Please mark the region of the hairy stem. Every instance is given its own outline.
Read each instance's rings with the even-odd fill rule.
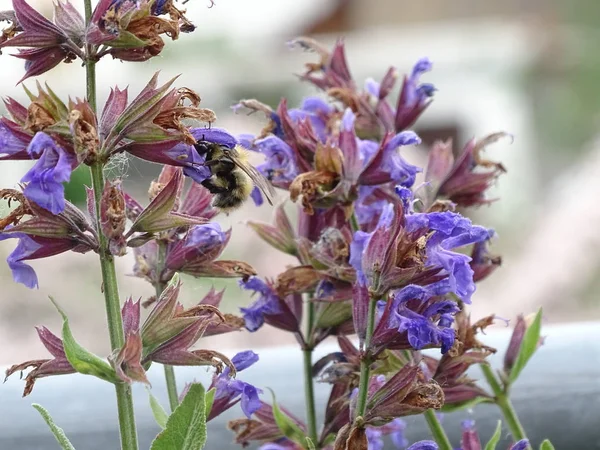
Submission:
[[[360,368],[360,373],[359,388],[356,406],[356,412],[355,417],[363,417],[365,413],[366,408],[370,375],[371,358],[369,354],[370,345],[374,330],[376,307],[377,303],[375,299],[370,299],[369,303],[365,341],[365,353],[361,359]]]
[[[515,441],[518,441],[527,438],[526,434],[509,397],[502,387],[492,368],[487,364],[480,364],[481,369],[485,377],[495,396],[495,402],[500,409]]]
[[[316,414],[314,388],[314,382],[312,372],[312,365],[313,343],[311,338],[314,326],[315,306],[313,302],[308,297],[307,308],[306,335],[305,336],[305,348],[303,349],[304,363],[305,402],[306,404],[306,416],[309,436],[315,445],[317,445],[317,435]]]
[[[424,414],[426,420],[435,441],[438,445],[440,450],[452,450],[453,448],[444,430],[433,409],[428,409]]]
[[[177,407],[179,403],[175,374],[173,366],[167,365],[163,365],[168,395],[171,412],[174,411]],[[167,247],[166,243],[159,240],[158,242],[157,267],[157,275],[159,278],[162,271],[163,271],[165,262]],[[156,299],[158,301],[166,285],[160,281],[155,284]]]
[[[91,165],[90,169],[95,202],[96,218],[96,227],[98,231],[100,261],[104,296],[110,340],[112,350],[118,350],[124,345],[124,336],[118,288],[114,259],[109,250],[107,240],[101,231],[100,214],[101,199],[104,186],[103,163],[99,160]],[[122,450],[138,450],[138,445],[131,386],[125,383],[120,383],[115,385],[117,400],[119,424]],[[86,92],[88,101],[92,109],[96,111],[96,85],[95,62],[89,58],[91,52],[88,44],[86,48]],[[84,0],[86,23],[89,23],[92,12],[91,0]]]

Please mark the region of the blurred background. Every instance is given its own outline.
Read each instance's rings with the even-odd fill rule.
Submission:
[[[168,43],[161,56],[146,63],[128,64],[103,59],[98,67],[100,105],[111,86],[128,87],[133,97],[159,68],[162,82],[181,73],[176,85],[194,88],[202,96],[202,106],[214,109],[219,117],[216,125],[234,132],[257,132],[264,124],[262,116],[235,115],[229,107],[241,98],[256,98],[275,107],[283,96],[294,106],[306,95],[315,95],[315,89],[298,81],[304,63],[314,61],[317,56],[286,47],[286,41],[298,35],[311,35],[329,45],[344,36],[351,71],[359,83],[369,77],[380,79],[391,64],[405,74],[421,56],[429,56],[435,68],[423,78],[438,88],[434,102],[417,124],[416,131],[424,137],[424,145],[405,151],[406,158],[422,166],[432,141],[452,137],[462,146],[468,139],[503,130],[514,135],[514,142],[502,141],[488,148],[487,157],[502,162],[508,171],[490,194],[502,200],[472,212],[473,220],[499,231],[492,252],[502,255],[504,265],[478,288],[472,308],[474,318],[494,312],[506,319],[544,307],[547,322],[583,321],[600,318],[600,303],[597,293],[600,286],[600,209],[596,205],[600,186],[600,115],[600,60],[599,43],[600,3],[596,0],[561,1],[507,0],[499,2],[428,0],[417,2],[390,0],[252,0],[218,0],[212,9],[208,0],[189,0],[187,16],[199,27],[194,33]],[[40,290],[29,290],[12,282],[7,264],[0,264],[0,365],[44,356],[32,326],[44,324],[57,332],[61,320],[46,297],[53,295],[69,313],[74,334],[83,345],[100,354],[107,354],[108,345],[97,255],[66,254],[32,263],[39,276]],[[267,205],[260,208],[249,205],[219,221],[233,228],[233,236],[225,257],[249,261],[262,276],[275,276],[290,261],[259,241],[242,223],[249,219],[270,221],[272,211]],[[123,178],[127,190],[144,200],[149,183],[158,175],[158,166],[132,159],[115,162],[110,176]],[[85,95],[83,69],[75,63],[62,65],[39,78],[64,98]],[[293,342],[286,334],[266,328],[255,334],[241,332],[219,337],[219,349],[262,346]],[[11,49],[0,58],[0,95],[26,99],[21,87],[14,87],[23,74],[22,61],[10,57]],[[130,276],[133,260],[130,254],[118,261],[122,296],[147,297],[154,292],[146,282]],[[251,299],[232,282],[215,281],[214,286],[227,289],[223,310],[232,313]],[[14,187],[27,169],[28,163],[0,163],[0,186]],[[198,301],[214,282],[186,278],[182,301],[188,305]],[[81,203],[87,174],[78,170],[67,190],[72,201]],[[14,240],[0,242],[0,259],[5,259],[15,246]],[[50,17],[52,1],[28,0]],[[0,10],[11,9],[11,1],[0,0]],[[24,84],[34,87],[32,78]],[[204,344],[215,349],[214,341]]]

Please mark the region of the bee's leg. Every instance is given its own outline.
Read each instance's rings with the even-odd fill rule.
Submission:
[[[216,185],[212,177],[204,180],[200,183],[212,194],[219,194],[227,192],[228,189],[225,187]]]

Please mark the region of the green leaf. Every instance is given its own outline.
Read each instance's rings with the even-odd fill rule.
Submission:
[[[440,412],[445,413],[449,413],[473,407],[479,404],[484,403],[493,403],[493,400],[483,397],[478,397],[464,402],[453,404],[446,404],[441,408]]]
[[[547,439],[543,441],[540,446],[540,450],[555,450],[555,448],[550,441],[550,440]]]
[[[50,428],[55,437],[57,441],[60,445],[63,450],[75,450],[75,449],[66,436],[62,428],[58,427],[54,422],[48,411],[40,405],[35,403],[31,405],[38,411]]]
[[[210,414],[214,400],[214,399],[216,392],[216,388],[213,388],[206,392],[205,401],[206,412],[207,416]]]
[[[537,349],[541,331],[542,309],[540,308],[533,321],[526,331],[524,336],[516,359],[509,376],[509,382],[512,383],[516,380],[526,365]]]
[[[64,348],[67,359],[76,371],[83,374],[92,375],[115,384],[121,382],[114,370],[108,363],[96,355],[90,352],[80,345],[74,338],[70,329],[68,318],[64,312],[52,297],[49,298],[63,318],[62,336]]]
[[[494,433],[486,445],[484,450],[495,450],[497,445],[499,442],[501,437],[502,427],[501,421],[498,421],[497,426]]]
[[[154,395],[151,393],[150,389],[147,389],[150,405],[154,418],[157,423],[162,429],[166,428],[167,423],[168,419],[168,415]]]
[[[193,383],[190,388],[184,399],[171,415],[168,419],[165,430],[161,431],[152,443],[151,450],[199,450],[203,448],[206,442],[207,435],[206,430],[205,390],[201,384]]]
[[[273,391],[269,389],[271,392],[273,400],[272,409],[274,418],[277,425],[281,432],[289,439],[299,444],[304,448],[306,448],[306,440],[307,438],[301,428],[286,414],[282,411],[277,404],[275,395]]]
[[[312,440],[308,437],[306,437],[307,449],[310,450],[316,450],[316,448]]]

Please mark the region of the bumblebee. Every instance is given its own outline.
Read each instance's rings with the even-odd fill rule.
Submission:
[[[212,176],[200,183],[214,195],[212,206],[224,212],[232,211],[242,205],[249,197],[255,184],[261,191],[272,206],[275,193],[273,186],[251,165],[247,161],[247,150],[239,146],[231,148],[207,141],[199,140],[194,146],[198,154],[205,157],[205,165],[210,168]]]

